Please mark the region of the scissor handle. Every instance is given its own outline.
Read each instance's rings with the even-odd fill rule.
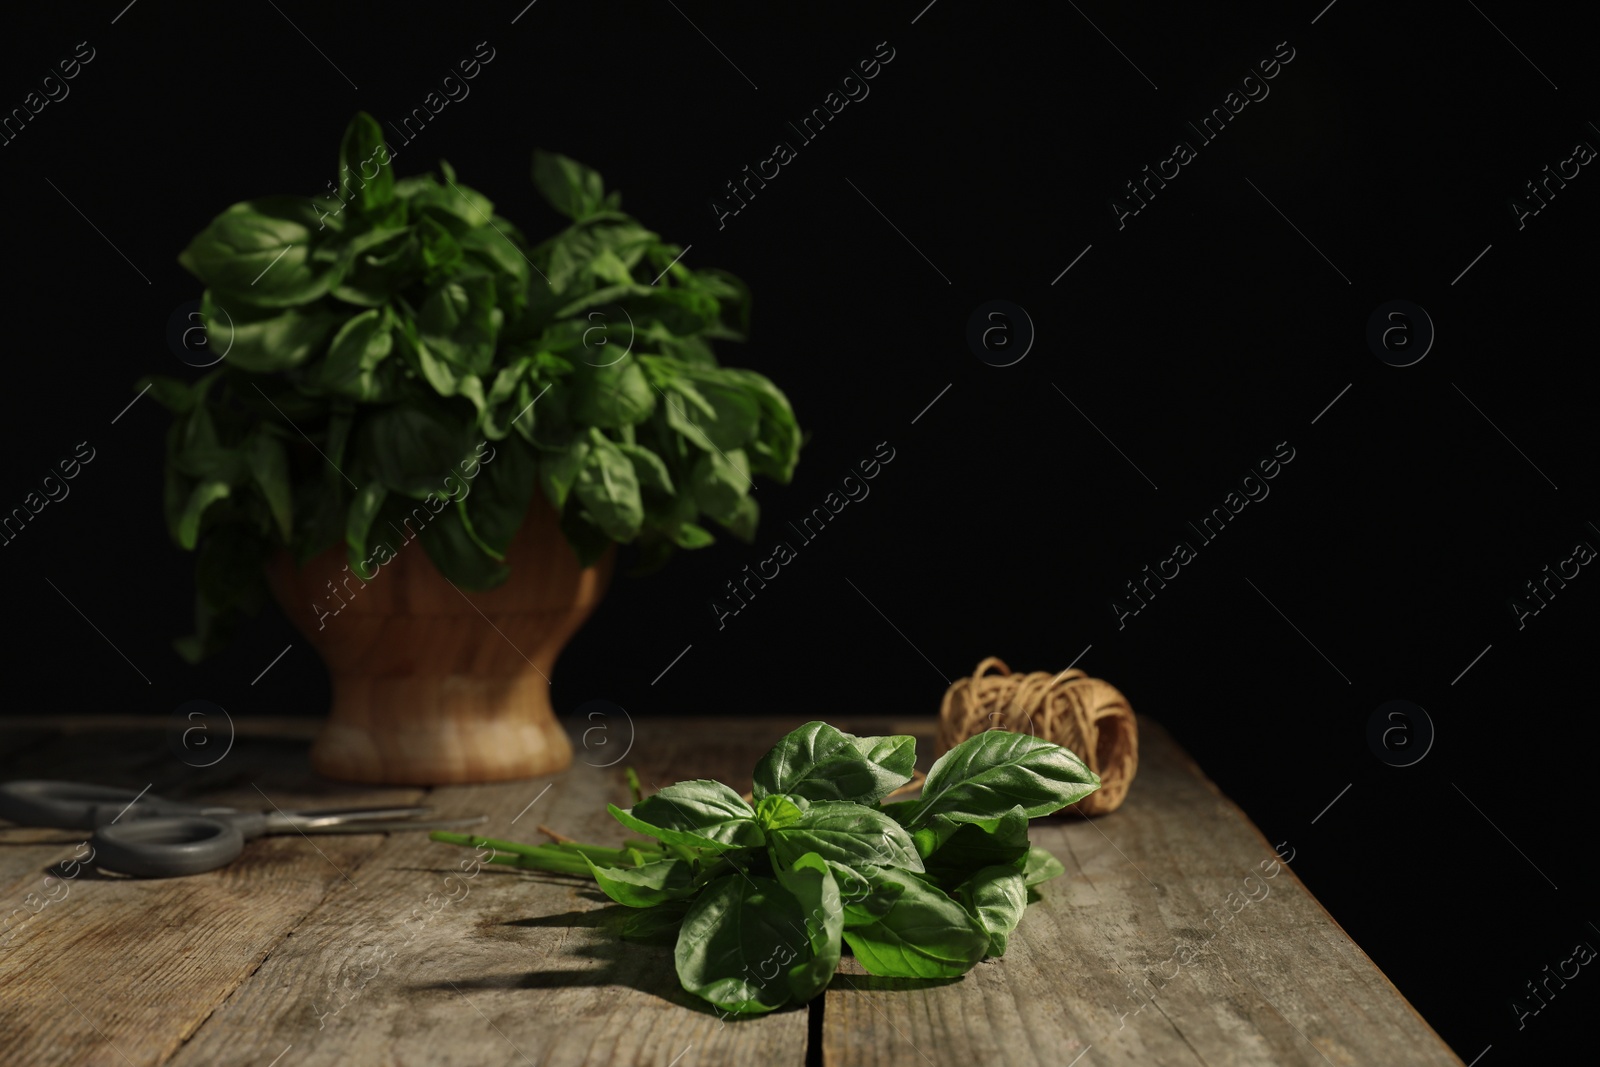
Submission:
[[[16,824],[60,828],[92,829],[112,820],[137,799],[141,806],[147,803],[164,805],[168,803],[146,793],[142,799],[136,791],[69,781],[37,780],[18,780],[0,784],[0,816]]]
[[[222,818],[240,814],[233,808],[172,801],[149,793],[72,781],[46,780],[19,780],[0,784],[0,817],[22,825],[91,829],[111,823],[150,817],[199,815]]]
[[[197,874],[224,866],[240,856],[244,847],[244,837],[237,822],[228,819],[197,816],[158,816],[101,826],[91,839],[95,865],[137,877],[160,878]]]

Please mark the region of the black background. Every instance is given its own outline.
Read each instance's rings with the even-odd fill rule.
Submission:
[[[96,56],[0,155],[6,199],[8,332],[0,506],[9,511],[84,439],[96,458],[0,555],[10,620],[5,711],[164,713],[199,697],[239,715],[325,712],[327,674],[275,608],[211,663],[188,668],[169,646],[191,623],[191,560],[167,540],[159,508],[164,411],[147,397],[121,413],[144,373],[196,376],[165,345],[168,315],[200,292],[175,255],[225,205],[261,194],[320,191],[334,175],[338,138],[357,108],[397,122],[486,40],[495,58],[394,160],[402,176],[448,161],[536,240],[560,226],[528,180],[535,145],[593,165],[648,227],[691,249],[685,262],[733,270],[755,293],[752,339],[720,356],[773,377],[811,435],[792,485],[760,484],[763,526],[753,547],[726,538],[647,579],[621,578],[561,659],[552,696],[563,715],[602,697],[635,714],[934,714],[947,683],[993,653],[1020,670],[1058,670],[1075,660],[1166,725],[1272,840],[1295,849],[1294,870],[1465,1061],[1529,1062],[1577,1034],[1600,985],[1586,970],[1520,1031],[1510,1001],[1582,939],[1600,945],[1592,844],[1594,610],[1600,581],[1588,566],[1520,630],[1508,598],[1583,540],[1600,546],[1594,477],[1592,253],[1600,181],[1588,166],[1520,230],[1507,200],[1582,139],[1600,145],[1589,44],[1574,14],[1437,4],[1415,13],[1364,0],[1286,5],[1071,5],[857,4],[572,3],[471,5],[200,3],[114,0],[4,16],[2,106],[9,111],[85,39]],[[721,630],[708,602],[883,441],[896,451],[879,478]],[[1110,601],[1283,440],[1296,457],[1219,537],[1120,630]],[[1120,230],[1107,200],[1150,164],[1284,40],[1295,56],[1230,126]],[[1425,707],[1438,733],[1424,761],[1400,770],[1378,761],[1364,735],[1373,708],[1397,697]],[[1424,306],[1439,336],[1421,363],[1389,367],[1364,342],[1368,314],[1393,298]],[[1025,307],[1038,337],[1021,363],[994,368],[967,347],[968,315],[991,298]],[[811,145],[787,127],[886,40],[895,57]],[[783,139],[799,156],[720,230],[708,200]]]

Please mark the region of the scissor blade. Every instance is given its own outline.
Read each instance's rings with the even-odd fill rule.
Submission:
[[[434,809],[425,805],[389,808],[337,809],[269,813],[269,824],[274,832],[281,832],[290,830],[326,832],[324,828],[349,823],[371,823],[389,820],[402,820],[432,814]]]
[[[309,827],[299,827],[303,832],[319,834],[350,833],[388,833],[392,832],[459,828],[482,824],[488,821],[487,815],[460,818],[414,821],[377,821],[369,823],[352,821]]]

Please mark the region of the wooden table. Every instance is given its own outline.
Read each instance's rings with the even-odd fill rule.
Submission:
[[[541,873],[492,868],[465,880],[457,867],[470,853],[414,834],[274,837],[255,841],[231,867],[190,878],[140,881],[83,869],[42,904],[44,869],[73,855],[84,832],[0,828],[0,876],[10,936],[0,928],[0,1063],[307,1067],[315,1064],[742,1065],[943,1065],[1462,1064],[1318,903],[1239,809],[1223,796],[1158,725],[1142,718],[1140,772],[1122,810],[1091,822],[1073,817],[1034,821],[1031,832],[1067,866],[1023,919],[1003,959],[985,961],[959,982],[936,983],[872,978],[848,956],[828,992],[807,1008],[726,1023],[678,987],[669,949],[619,942],[611,935],[621,910],[590,886]],[[0,727],[0,778],[61,776],[263,809],[428,802],[447,815],[489,814],[484,835],[537,842],[539,823],[599,844],[622,836],[603,805],[627,800],[621,769],[631,763],[647,786],[710,776],[747,790],[755,759],[798,720],[640,720],[628,758],[608,770],[584,764],[614,760],[629,739],[618,735],[555,778],[473,787],[370,789],[318,781],[306,765],[310,724],[288,720],[240,724],[228,756],[202,771],[181,763],[158,721],[31,719]],[[854,734],[915,733],[927,768],[932,723],[855,718],[834,721]]]

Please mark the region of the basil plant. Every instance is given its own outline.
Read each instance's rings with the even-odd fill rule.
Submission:
[[[508,579],[505,553],[538,492],[544,495],[582,566],[594,564],[612,543],[637,543],[642,571],[656,567],[676,550],[709,546],[714,526],[749,542],[759,519],[752,478],[791,479],[802,439],[788,399],[766,376],[718,365],[712,343],[745,338],[751,301],[745,285],[726,272],[684,266],[680,251],[624,213],[597,173],[564,156],[535,152],[532,181],[570,225],[536,245],[441,160],[438,173],[396,179],[376,120],[361,112],[342,137],[336,195],[264,197],[232,205],[195,236],[178,260],[206,286],[198,312],[215,365],[192,384],[155,376],[141,381],[175,416],[167,437],[164,500],[168,530],[182,548],[196,551],[196,633],[176,645],[191,663],[223,646],[242,613],[256,611],[265,594],[262,560],[284,548],[300,563],[342,542],[357,574],[371,575],[380,530],[417,528],[416,514],[427,519],[418,538],[441,574],[464,589],[486,590]]]

